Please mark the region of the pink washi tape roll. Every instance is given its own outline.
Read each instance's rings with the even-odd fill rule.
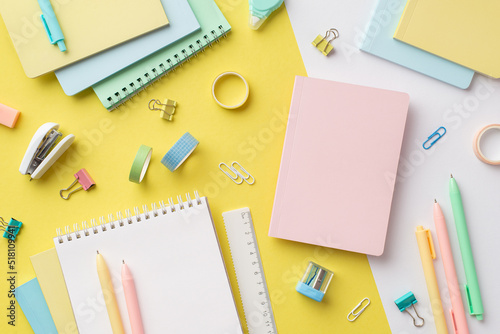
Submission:
[[[493,165],[500,165],[500,160],[492,160],[487,158],[483,153],[480,146],[481,139],[484,134],[488,131],[493,129],[498,130],[500,130],[500,124],[491,124],[484,127],[475,135],[473,143],[473,148],[474,152],[478,159],[485,163]]]
[[[7,106],[0,103],[0,124],[2,124],[10,128],[14,127],[20,114],[20,112],[19,111]]]

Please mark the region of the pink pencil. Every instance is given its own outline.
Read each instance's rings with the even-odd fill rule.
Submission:
[[[141,315],[134,281],[131,273],[127,265],[123,261],[121,274],[125,297],[132,331],[133,334],[144,334],[142,319]]]
[[[435,199],[434,210],[434,219],[438,241],[441,252],[443,264],[452,306],[450,310],[454,332],[456,334],[469,334],[464,308],[462,301],[455,267],[450,243],[444,216],[440,207]]]

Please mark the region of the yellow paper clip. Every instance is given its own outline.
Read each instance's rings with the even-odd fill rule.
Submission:
[[[312,45],[316,47],[319,50],[326,56],[333,50],[333,46],[330,43],[334,40],[339,37],[339,33],[337,29],[333,28],[327,30],[324,37],[320,35],[319,35],[313,40]]]
[[[150,110],[156,110],[160,111],[160,117],[169,121],[173,121],[173,116],[175,112],[176,105],[176,101],[174,101],[169,99],[165,99],[163,104],[157,99],[153,99],[149,101],[148,106]]]
[[[355,307],[347,316],[347,320],[352,322],[356,320],[360,315],[360,314],[364,312],[365,309],[369,306],[371,302],[369,298],[364,298],[359,304],[355,306]],[[367,303],[363,306],[362,306],[365,301],[367,301]]]

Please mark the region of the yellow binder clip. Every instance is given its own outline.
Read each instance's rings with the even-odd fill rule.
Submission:
[[[150,110],[156,110],[160,111],[160,117],[169,121],[173,121],[173,116],[175,112],[176,105],[176,101],[171,100],[169,99],[165,99],[163,104],[158,99],[153,99],[149,101],[148,106]]]
[[[337,29],[333,28],[332,28],[328,30],[327,30],[324,37],[323,38],[320,34],[313,40],[312,45],[314,46],[326,56],[333,50],[333,46],[330,43],[334,40],[339,37],[339,33]]]

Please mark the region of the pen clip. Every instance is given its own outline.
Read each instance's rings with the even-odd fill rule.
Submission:
[[[436,259],[436,255],[434,246],[431,233],[429,229],[425,230],[425,231],[429,246],[429,248],[432,259]]]
[[[470,314],[474,314],[472,302],[469,289],[467,284],[465,284],[465,290],[469,312]]]
[[[458,334],[458,329],[457,329],[455,317],[453,309],[451,307],[450,312],[450,314],[452,322],[453,329],[455,334]]]
[[[47,35],[51,44],[55,44],[56,43],[53,38],[46,20],[43,14],[40,17]]]

